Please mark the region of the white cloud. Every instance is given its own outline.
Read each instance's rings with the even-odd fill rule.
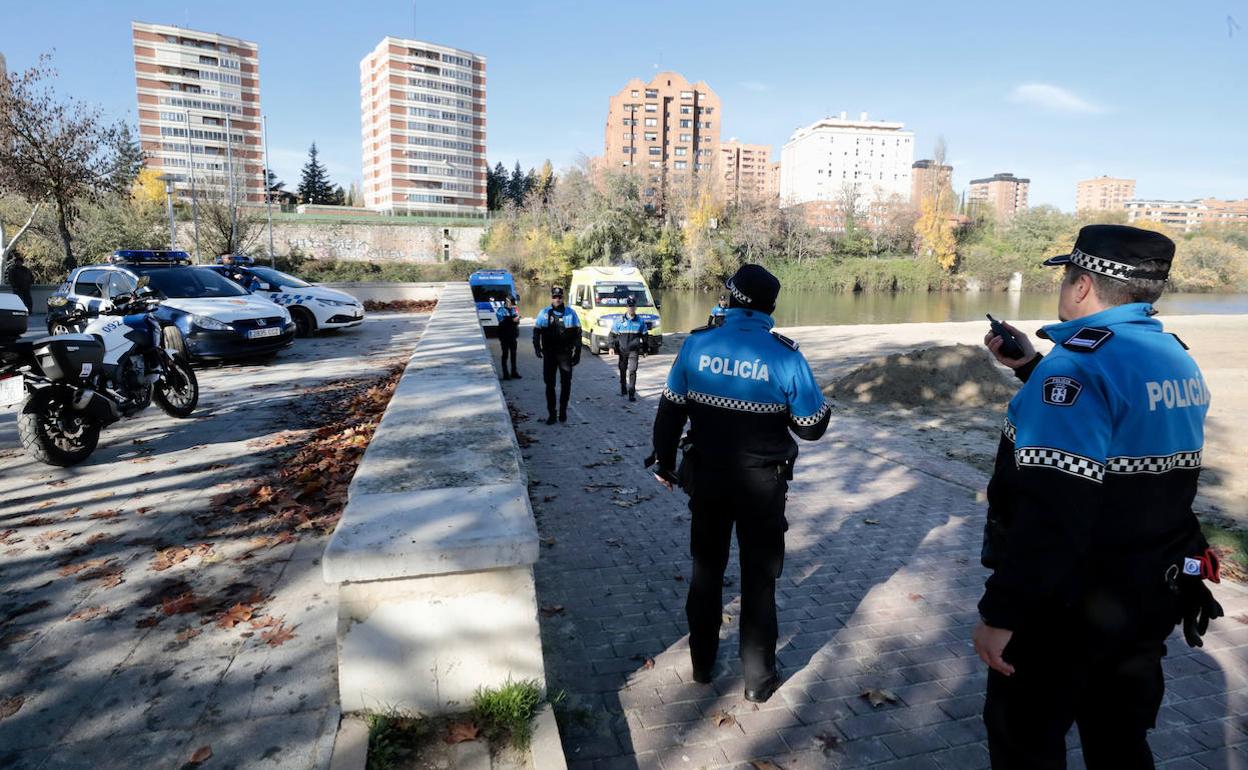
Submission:
[[[1056,85],[1041,83],[1029,83],[1016,86],[1009,95],[1009,100],[1015,103],[1029,105],[1056,112],[1091,114],[1101,113],[1105,111],[1103,107],[1090,102],[1070,91]]]
[[[751,80],[741,82],[740,85],[744,90],[756,92],[761,92],[770,90],[770,86],[766,83],[758,81]]]

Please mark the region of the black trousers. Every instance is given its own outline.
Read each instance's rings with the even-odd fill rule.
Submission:
[[[626,389],[630,392],[635,391],[636,375],[639,363],[640,351],[624,351],[617,356],[620,381],[620,385],[622,389]]]
[[[786,521],[784,514],[787,480],[774,469],[722,469],[698,468],[693,471],[690,493],[692,575],[686,605],[693,669],[709,673],[716,659],[723,611],[723,577],[729,559],[732,531],[736,529],[741,571],[740,655],[746,689],[762,688],[776,671],[775,657],[778,628],[774,588],[783,568]]]
[[[516,365],[517,337],[508,338],[500,336],[499,340],[502,352],[501,359],[501,370],[504,375],[514,374],[518,371]]]
[[[14,292],[21,300],[26,307],[28,312],[29,313],[33,312],[33,301],[30,289],[29,288],[17,289],[15,287]]]
[[[559,414],[566,414],[573,372],[572,353],[546,353],[543,358],[543,375],[548,414],[556,415],[556,398],[555,393],[556,371],[559,381]]]
[[[1155,767],[1146,732],[1153,727],[1165,692],[1161,661],[1165,654],[1165,633],[1155,630],[1146,638],[1110,644],[1089,643],[1078,623],[1052,623],[1048,629],[1026,628],[1017,631],[1003,655],[1016,669],[1010,678],[990,670],[984,714],[992,766],[995,770],[1060,770],[1066,768],[1066,735],[1072,724],[1077,725],[1086,766],[1091,770],[1150,770]]]

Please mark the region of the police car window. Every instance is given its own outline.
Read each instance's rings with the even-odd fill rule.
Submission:
[[[268,268],[258,267],[254,267],[249,271],[257,276],[263,281],[278,287],[296,287],[301,288],[312,286],[309,283],[298,278],[282,272]]]
[[[166,298],[200,298],[245,296],[249,293],[237,284],[219,275],[213,271],[189,267],[163,267],[147,269],[139,268],[136,271],[148,276],[151,288],[160,296]]]
[[[74,293],[80,296],[94,298],[103,298],[105,294],[105,289],[107,282],[107,274],[101,270],[87,270],[80,273],[75,282]]]
[[[651,304],[645,287],[641,284],[600,284],[594,285],[595,301],[596,306],[625,306],[629,297],[633,298],[638,306],[646,306]]]
[[[126,273],[114,270],[109,272],[109,277],[108,296],[115,299],[118,295],[133,293],[137,287],[137,283],[135,279]]]
[[[471,287],[473,295],[474,301],[481,302],[489,301],[492,302],[501,302],[512,294],[509,286],[502,285],[476,285]]]

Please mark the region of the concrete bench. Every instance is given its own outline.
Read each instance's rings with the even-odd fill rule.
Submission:
[[[322,562],[324,581],[338,586],[339,687],[343,712],[400,709],[431,715],[465,710],[478,686],[498,686],[509,678],[545,680],[532,566],[538,558],[539,541],[527,493],[527,479],[504,398],[466,284],[447,284],[353,479],[343,517],[330,540]]]

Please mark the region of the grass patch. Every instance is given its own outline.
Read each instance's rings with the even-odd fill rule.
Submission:
[[[1221,569],[1223,576],[1241,583],[1248,583],[1248,530],[1226,528],[1210,522],[1201,522],[1202,530],[1208,542],[1218,555],[1221,562]]]
[[[433,734],[433,726],[427,720],[397,711],[369,714],[366,719],[369,732],[369,741],[366,766],[367,770],[389,770],[414,758],[422,746]]]
[[[537,680],[524,680],[517,682],[509,680],[500,688],[479,688],[473,698],[472,717],[485,736],[492,742],[509,742],[518,749],[528,749],[532,736],[532,720],[542,700],[541,688]]]

